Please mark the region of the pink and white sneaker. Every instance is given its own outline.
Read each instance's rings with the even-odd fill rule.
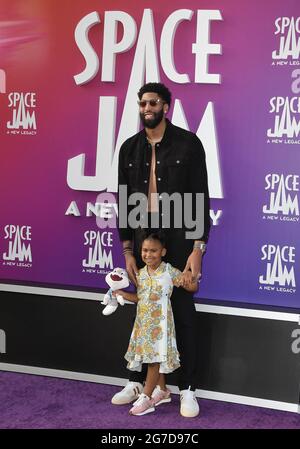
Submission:
[[[148,396],[143,393],[140,393],[138,400],[134,402],[133,407],[130,409],[129,414],[137,416],[141,416],[145,414],[150,413],[155,411],[155,408],[152,400]]]
[[[157,385],[154,390],[152,394],[151,398],[153,402],[154,406],[157,406],[164,403],[167,403],[171,402],[171,393],[169,389],[166,389],[165,391],[161,389],[159,385]]]

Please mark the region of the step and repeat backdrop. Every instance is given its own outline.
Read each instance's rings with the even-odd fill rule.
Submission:
[[[299,286],[300,228],[299,222],[300,154],[300,34],[299,0],[225,0],[174,0],[170,2],[109,0],[1,0],[0,11],[0,278],[1,283],[49,285],[63,288],[106,289],[105,274],[117,266],[124,266],[116,225],[118,211],[116,198],[118,154],[122,142],[140,129],[137,92],[144,82],[161,81],[170,88],[174,99],[168,117],[173,123],[197,133],[205,148],[209,178],[211,230],[207,253],[204,258],[203,277],[195,298],[295,308],[300,306]]]

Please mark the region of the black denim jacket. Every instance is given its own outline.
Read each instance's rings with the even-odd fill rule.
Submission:
[[[207,180],[207,172],[205,158],[205,153],[201,142],[195,134],[174,125],[167,119],[167,125],[161,142],[155,145],[156,151],[156,170],[157,190],[159,195],[166,191],[169,195],[177,191],[181,194],[188,193],[204,193],[204,234],[196,240],[203,240],[207,243],[210,226],[208,185]],[[119,190],[121,185],[126,185],[128,196],[133,193],[140,192],[148,195],[152,149],[147,140],[145,129],[138,133],[124,142],[120,148],[118,172],[118,178]],[[132,240],[133,232],[129,227],[125,228],[119,228],[120,241]],[[119,213],[122,205],[119,203]],[[129,212],[130,207],[126,208]]]

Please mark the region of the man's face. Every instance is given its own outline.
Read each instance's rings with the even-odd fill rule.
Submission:
[[[163,118],[168,106],[167,104],[163,102],[162,98],[159,97],[157,93],[150,92],[143,94],[140,104],[141,103],[139,107],[140,111],[140,118],[144,127],[152,129],[156,128],[159,125]]]

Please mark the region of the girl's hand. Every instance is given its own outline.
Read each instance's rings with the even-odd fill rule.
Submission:
[[[117,297],[115,296],[119,295],[123,296],[124,292],[121,290],[114,290],[116,291],[112,292],[112,296]]]
[[[180,281],[180,285],[184,288],[188,287],[189,286],[193,283],[193,279],[192,272],[190,271],[186,271],[182,273]]]

